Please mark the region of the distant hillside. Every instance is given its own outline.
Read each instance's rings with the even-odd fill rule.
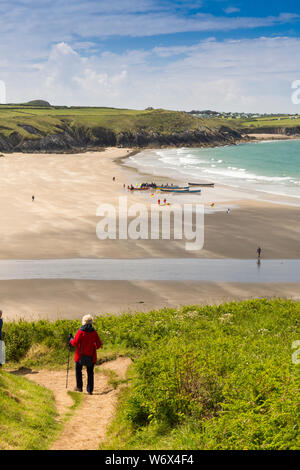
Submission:
[[[20,108],[20,109],[24,107],[42,107],[42,108],[46,107],[48,108],[52,106],[48,101],[42,100],[31,100],[31,101],[24,103],[9,103],[5,105],[1,105],[3,108],[8,107],[11,109],[14,108]]]
[[[204,121],[185,112],[181,112],[159,109],[135,110],[110,108],[74,107],[52,106],[46,102],[38,100],[21,105],[0,105],[0,151],[5,152],[19,151],[24,152],[42,151],[46,152],[69,151],[77,151],[81,149],[110,146],[131,147],[193,146],[208,146],[230,144],[234,144],[242,139],[242,133],[236,128],[219,119],[215,119]]]
[[[226,117],[216,116],[213,111],[206,111],[209,115],[204,117],[185,112],[148,108],[144,110],[137,110],[108,108],[53,106],[45,100],[34,100],[24,104],[18,104],[0,105],[0,152],[73,152],[86,149],[95,149],[99,147],[112,146],[136,148],[149,147],[155,148],[170,146],[212,146],[233,144],[250,139],[247,134],[260,133],[267,133],[291,135],[300,135],[300,117],[293,117],[286,115],[277,115],[246,118]]]
[[[42,100],[33,100],[24,104],[24,106],[29,106],[46,107],[51,107],[51,104],[49,102]]]
[[[284,135],[291,136],[300,136],[300,117],[292,117],[288,115],[273,115],[275,116],[270,115],[270,116],[251,119],[245,120],[241,120],[240,128],[244,130],[247,134],[258,133],[256,134],[268,133]]]

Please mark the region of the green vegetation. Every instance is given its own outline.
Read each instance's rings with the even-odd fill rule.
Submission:
[[[117,416],[111,427],[107,442],[102,445],[104,449],[300,449],[300,366],[292,362],[292,343],[300,338],[300,302],[277,300],[270,301],[262,299],[216,306],[190,306],[179,309],[166,309],[144,313],[102,316],[96,318],[95,325],[105,346],[100,354],[100,362],[122,354],[128,354],[134,361],[130,374],[129,386],[123,389]],[[75,333],[80,322],[64,320],[51,323],[46,321],[9,323],[5,325],[5,337],[8,359],[22,365],[54,367],[57,358],[59,364],[66,364],[67,356],[66,343],[69,331]],[[116,378],[110,377],[112,384]]]
[[[297,128],[300,124],[300,118],[292,119],[287,115],[275,115],[237,119],[216,117],[200,119],[188,113],[161,109],[133,110],[102,107],[78,107],[52,106],[44,100],[36,100],[23,104],[0,105],[0,138],[10,139],[10,144],[17,145],[27,140],[38,140],[45,136],[54,135],[61,135],[67,130],[74,133],[78,136],[83,135],[91,143],[99,138],[100,133],[104,137],[103,130],[107,132],[106,139],[113,135],[114,139],[122,133],[147,133],[163,136],[197,130],[220,131],[225,127],[238,132],[254,132],[260,129]]]
[[[199,120],[203,125],[212,129],[220,129],[221,126],[225,126],[232,129],[242,133],[254,133],[258,131],[263,130],[267,131],[271,133],[275,130],[282,129],[284,134],[284,129],[292,129],[300,127],[300,116],[296,118],[292,118],[287,115],[270,115],[268,116],[261,116],[256,118],[252,117],[250,118],[242,118],[238,119],[230,118],[221,118],[217,117],[211,118],[204,118]]]
[[[74,391],[68,391],[68,395],[72,398],[73,402],[73,404],[70,408],[69,410],[64,417],[64,421],[66,422],[72,415],[76,408],[82,403],[83,399],[84,396]]]
[[[92,130],[99,127],[111,130],[117,133],[122,132],[148,130],[165,133],[172,132],[179,132],[199,127],[199,120],[186,113],[163,110],[136,110],[109,108],[69,107],[58,107],[34,106],[27,104],[25,105],[0,105],[0,133],[6,137],[16,132],[26,139],[37,139],[46,134],[54,134],[61,133],[66,125],[77,129],[83,127],[88,130]],[[33,129],[39,131],[34,134]]]
[[[19,450],[39,450],[46,449],[58,431],[59,425],[55,419],[56,417],[54,398],[50,391],[31,382],[20,376],[1,371],[0,372],[0,450],[10,449]]]
[[[191,111],[190,114],[199,118],[204,123],[210,127],[219,126],[221,121],[224,125],[240,131],[244,130],[253,132],[257,129],[274,128],[274,129],[300,127],[300,117],[298,114],[294,115],[286,114],[258,114],[256,115],[252,113],[220,113],[212,111]]]
[[[201,124],[211,129],[219,130],[222,125],[226,127],[241,133],[249,133],[249,134],[258,132],[273,133],[278,133],[280,130],[284,135],[287,129],[293,131],[293,129],[300,128],[300,117],[295,119],[290,119],[289,116],[284,115],[280,117],[272,117],[272,116],[247,119],[235,119],[229,118],[225,119],[217,118],[212,118],[200,119]]]
[[[247,128],[252,130],[263,128],[291,128],[300,126],[300,116],[296,118],[291,119],[289,115],[277,115],[275,116],[270,116],[241,120],[240,128]]]
[[[26,103],[22,104],[22,106],[26,106],[43,107],[51,107],[51,105],[48,101],[42,100],[32,100]]]

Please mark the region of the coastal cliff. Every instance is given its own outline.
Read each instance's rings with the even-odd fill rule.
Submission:
[[[285,126],[279,127],[273,127],[267,126],[269,127],[262,127],[256,128],[255,129],[251,128],[245,129],[244,132],[251,136],[252,133],[259,134],[270,134],[284,136],[300,136],[300,126],[290,127],[283,127]]]
[[[277,119],[227,119],[217,118],[201,119],[186,112],[148,108],[144,110],[105,108],[53,106],[46,102],[39,100],[25,104],[0,105],[0,152],[25,152],[65,153],[100,149],[106,147],[153,148],[174,146],[178,147],[185,146],[205,147],[231,145],[252,140],[251,134],[268,134],[292,136],[300,135],[300,120],[291,120],[287,118],[280,118],[280,125]]]
[[[157,109],[136,110],[109,108],[93,108],[41,106],[27,105],[12,105],[0,106],[0,152],[73,152],[110,146],[136,148],[174,146],[210,146],[234,144],[242,140],[244,132],[219,120],[206,122],[190,115],[186,112]]]
[[[244,139],[241,133],[228,127],[224,126],[218,129],[210,129],[209,127],[199,126],[199,128],[177,131],[161,132],[150,129],[137,129],[133,130],[129,129],[118,132],[102,127],[95,127],[91,128],[83,126],[72,126],[65,124],[56,133],[43,134],[36,128],[32,126],[23,126],[24,130],[32,135],[32,137],[25,136],[18,132],[12,132],[9,136],[1,135],[1,128],[0,131],[0,151],[9,153],[12,152],[70,152],[85,149],[92,149],[110,146],[139,148],[140,147],[189,146],[210,146],[230,144],[234,144]]]

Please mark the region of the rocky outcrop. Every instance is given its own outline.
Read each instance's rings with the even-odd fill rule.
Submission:
[[[294,127],[269,127],[251,128],[245,129],[244,133],[245,132],[250,135],[253,134],[270,134],[292,136],[296,136],[300,135],[300,126],[296,126]]]
[[[230,144],[234,144],[242,140],[242,134],[228,127],[224,126],[218,129],[213,129],[206,127],[199,127],[194,129],[178,132],[155,132],[151,130],[147,130],[125,131],[117,133],[110,129],[101,127],[88,128],[83,126],[71,126],[67,123],[63,123],[57,127],[57,133],[46,135],[39,130],[31,126],[19,124],[33,138],[27,137],[23,137],[19,132],[13,132],[8,138],[1,134],[0,128],[0,151],[7,152],[72,152],[87,149],[92,149],[109,146],[128,147],[136,148],[141,147],[186,146],[210,146]]]

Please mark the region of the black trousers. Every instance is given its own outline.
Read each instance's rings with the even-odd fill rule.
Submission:
[[[87,383],[87,391],[88,393],[92,393],[94,388],[94,363],[93,365],[89,367],[87,365],[87,374],[88,378]],[[83,385],[82,374],[82,370],[83,366],[78,362],[76,362],[75,370],[76,372],[76,376],[77,388],[81,389],[82,391]]]

